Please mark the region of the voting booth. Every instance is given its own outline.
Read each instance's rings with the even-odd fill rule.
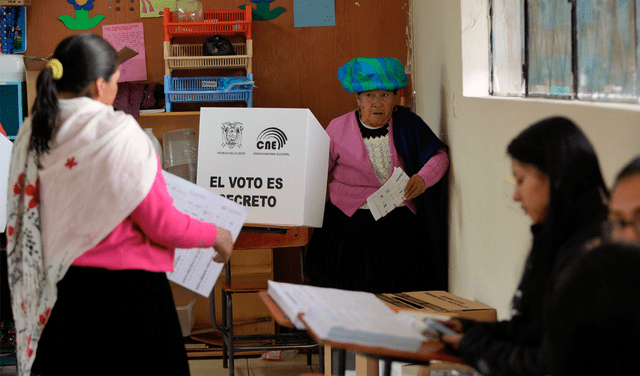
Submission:
[[[197,175],[197,184],[249,208],[246,223],[292,226],[322,227],[328,170],[329,137],[309,109],[251,108],[201,108],[200,115]]]

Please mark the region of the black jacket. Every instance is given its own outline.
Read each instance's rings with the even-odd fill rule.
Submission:
[[[540,226],[531,226],[534,237],[534,245],[525,265],[523,277],[514,296],[512,316],[510,320],[491,323],[482,323],[463,319],[464,333],[459,345],[459,350],[464,359],[486,376],[501,375],[545,375],[549,373],[541,348],[543,315],[545,303],[553,292],[558,276],[564,266],[579,255],[590,242],[601,236],[601,225],[606,216],[607,211],[598,191],[594,190],[587,193],[577,201],[571,217],[570,233],[556,252],[548,252],[552,259],[534,254],[537,242],[542,242],[544,235]]]

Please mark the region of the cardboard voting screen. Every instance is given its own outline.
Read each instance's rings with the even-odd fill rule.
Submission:
[[[325,203],[328,168],[329,137],[309,109],[243,108],[202,108],[200,114],[197,178],[197,184],[249,208],[246,223],[292,226],[321,227]]]

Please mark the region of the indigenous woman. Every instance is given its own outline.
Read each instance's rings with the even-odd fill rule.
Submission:
[[[420,117],[405,108],[396,105],[397,92],[406,86],[408,79],[400,62],[393,58],[358,57],[348,62],[338,70],[338,78],[347,92],[355,93],[357,109],[332,120],[326,129],[330,137],[328,200],[325,209],[323,227],[315,230],[308,248],[306,267],[311,283],[318,286],[373,292],[398,292],[446,288],[447,252],[442,240],[446,238],[446,227],[439,210],[439,187],[435,187],[445,174],[449,165],[446,146]],[[366,201],[393,175],[395,169],[400,169],[408,176],[403,203],[376,221]]]

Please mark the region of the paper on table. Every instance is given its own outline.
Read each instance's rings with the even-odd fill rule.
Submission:
[[[382,187],[368,198],[367,201],[369,208],[376,221],[390,212],[396,207],[401,206],[404,200],[404,191],[409,179],[408,175],[400,168],[396,167],[392,175]]]
[[[240,233],[248,212],[248,208],[238,204],[219,195],[168,172],[163,171],[169,194],[173,197],[176,208],[189,215],[200,220],[212,223],[229,231],[235,241]],[[209,296],[225,264],[213,262],[214,248],[201,248],[199,249],[176,249],[174,259],[174,271],[167,273],[168,279],[205,297]]]
[[[268,283],[268,294],[271,298],[281,309],[292,323],[299,329],[304,330],[305,326],[299,319],[298,314],[304,313],[311,308],[317,306],[322,306],[346,309],[377,311],[386,311],[393,312],[391,308],[387,305],[374,294],[367,292],[344,290],[278,282],[269,280]]]

